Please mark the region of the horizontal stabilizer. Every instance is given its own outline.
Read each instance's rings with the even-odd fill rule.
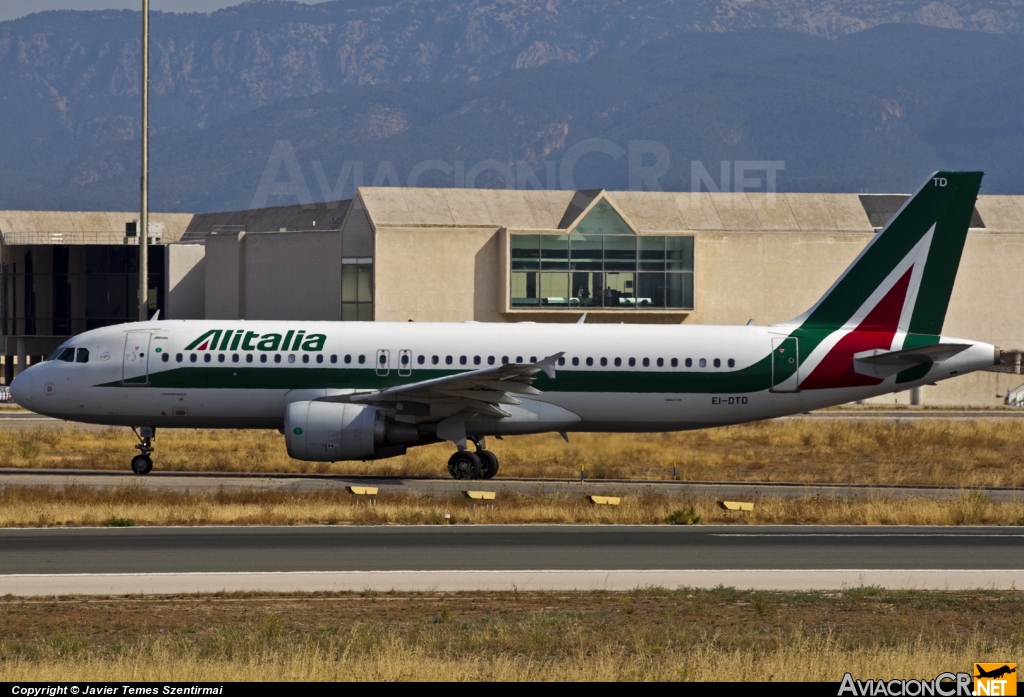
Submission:
[[[888,351],[877,349],[854,354],[854,371],[860,374],[883,379],[907,369],[925,363],[938,363],[954,356],[971,347],[970,344],[947,343],[931,345],[894,351]]]

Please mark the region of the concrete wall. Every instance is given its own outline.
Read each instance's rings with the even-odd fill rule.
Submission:
[[[243,273],[245,261],[244,233],[218,233],[207,237],[205,247],[205,289],[204,293],[205,315],[206,319],[245,319],[245,274]]]
[[[500,294],[502,274],[499,269],[499,234],[497,229],[459,229],[388,228],[377,230],[375,235],[374,286],[375,320],[380,321],[467,321],[496,322],[507,321],[501,313],[503,299]]]
[[[197,244],[173,244],[167,246],[165,252],[165,281],[166,285],[165,308],[166,317],[170,319],[203,319],[205,315],[205,246]]]
[[[337,231],[327,232],[312,232],[249,234],[244,237],[245,287],[244,319],[259,320],[339,320],[341,316],[341,236]]]

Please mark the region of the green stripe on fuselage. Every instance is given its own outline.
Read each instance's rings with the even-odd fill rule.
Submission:
[[[411,375],[399,375],[395,369],[387,375],[378,375],[373,368],[277,367],[181,367],[149,374],[149,387],[165,389],[264,389],[279,390],[302,389],[383,389],[456,374],[467,371],[426,369],[414,370]],[[766,390],[770,387],[771,373],[770,355],[755,364],[738,370],[707,369],[703,371],[663,370],[591,370],[559,367],[554,380],[538,373],[534,386],[544,392],[693,393],[734,394]],[[103,387],[130,387],[118,381],[96,386]]]

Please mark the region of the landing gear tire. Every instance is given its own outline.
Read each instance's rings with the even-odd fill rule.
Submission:
[[[133,458],[131,462],[131,470],[137,475],[144,475],[149,474],[153,467],[153,462],[148,456],[140,455]]]
[[[144,426],[137,429],[132,426],[132,430],[140,442],[134,447],[140,451],[140,454],[134,457],[131,462],[131,468],[134,473],[138,475],[146,475],[153,469],[153,463],[150,455],[154,450],[152,444],[152,440],[156,435],[156,429],[150,426],[148,427]]]
[[[488,450],[478,450],[476,454],[482,462],[481,471],[482,479],[491,479],[496,475],[499,469],[499,461],[496,455],[492,452]]]
[[[452,477],[457,480],[480,479],[482,474],[482,464],[481,459],[475,453],[468,451],[459,451],[452,455],[448,462],[448,469]]]

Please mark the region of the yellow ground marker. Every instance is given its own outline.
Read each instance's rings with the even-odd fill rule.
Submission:
[[[611,505],[616,506],[621,504],[621,497],[592,495],[590,497],[591,502],[598,505]]]
[[[360,486],[350,486],[346,488],[353,494],[356,495],[369,495],[374,496],[378,494],[378,487]]]
[[[754,507],[754,503],[750,502],[724,501],[720,501],[719,504],[722,508],[732,511],[753,511]]]
[[[476,500],[494,500],[496,496],[496,492],[492,491],[467,491],[469,490],[463,492],[468,498]]]

